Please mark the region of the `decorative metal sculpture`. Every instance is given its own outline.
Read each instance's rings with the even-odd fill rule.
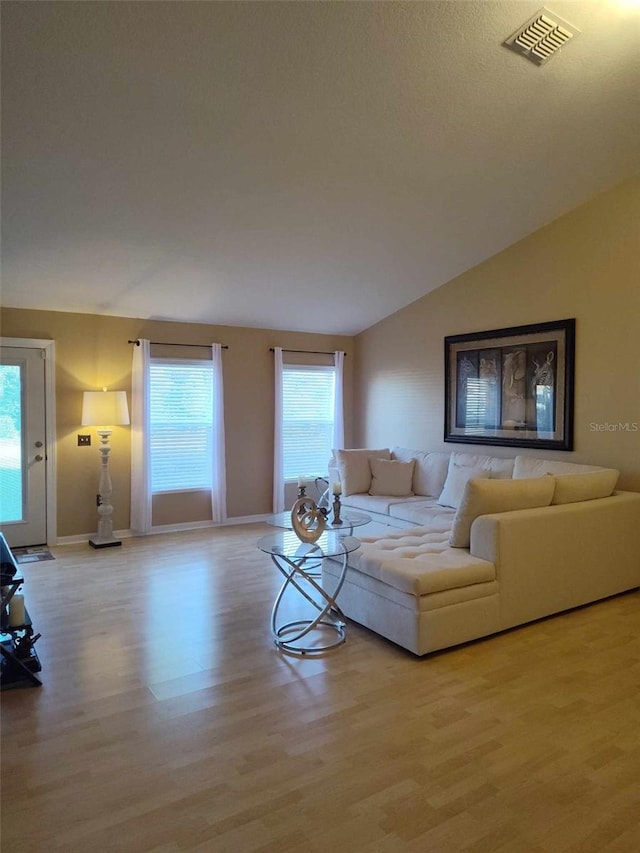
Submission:
[[[296,535],[302,542],[309,543],[315,543],[320,537],[324,531],[326,526],[326,521],[325,516],[316,503],[308,498],[304,497],[297,500],[292,509],[291,514],[292,528]]]

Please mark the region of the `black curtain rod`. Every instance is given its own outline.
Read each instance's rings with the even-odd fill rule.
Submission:
[[[155,345],[173,346],[190,347],[208,348],[212,345],[208,344],[194,344],[186,343],[164,342],[150,341],[150,344]],[[140,342],[137,338],[136,340],[128,340],[128,344],[134,344],[139,347]],[[221,348],[224,349],[229,349],[229,345],[222,345]]]
[[[320,351],[292,350],[294,349],[283,349],[283,352],[292,353],[316,354],[327,355],[334,355],[334,352]],[[275,347],[270,347],[270,351],[273,352],[275,351]],[[348,355],[345,353],[345,357]]]

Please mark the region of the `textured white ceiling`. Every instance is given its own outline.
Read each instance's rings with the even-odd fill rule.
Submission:
[[[580,29],[582,33],[541,69],[503,47],[502,41],[543,5],[536,2],[300,3],[244,2],[28,3],[2,2],[3,304],[8,306],[347,334],[355,334],[640,169],[640,13],[621,2],[550,2],[549,8]]]

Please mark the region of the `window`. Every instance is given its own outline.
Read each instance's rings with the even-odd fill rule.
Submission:
[[[284,365],[282,386],[283,390],[283,471],[285,480],[292,480],[300,476],[315,477],[326,473],[333,442],[335,367]]]
[[[150,363],[150,431],[151,489],[153,493],[212,488],[213,415],[213,362],[207,361],[152,359]]]
[[[21,521],[24,516],[23,503],[24,481],[24,470],[22,446],[22,411],[21,392],[23,379],[20,365],[2,364],[0,368],[0,451],[0,519],[4,522]]]

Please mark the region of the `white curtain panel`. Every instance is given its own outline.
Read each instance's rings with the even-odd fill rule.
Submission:
[[[275,383],[274,396],[275,400],[274,419],[274,461],[273,484],[273,513],[283,512],[285,508],[285,493],[283,451],[283,365],[282,348],[274,347],[274,363]]]
[[[344,382],[343,378],[344,372],[344,361],[345,353],[341,351],[334,351],[335,376],[333,441],[332,446],[333,449],[344,449]]]
[[[226,508],[226,476],[225,453],[224,402],[224,395],[222,357],[222,344],[212,343],[213,378],[214,387],[213,398],[213,411],[212,486],[211,495],[212,521],[219,523],[223,522],[227,519]]]
[[[151,528],[151,489],[150,484],[151,476],[150,453],[150,382],[149,378],[150,340],[140,339],[139,345],[133,345],[131,427],[131,501],[130,524],[132,532],[139,535],[148,533]]]

